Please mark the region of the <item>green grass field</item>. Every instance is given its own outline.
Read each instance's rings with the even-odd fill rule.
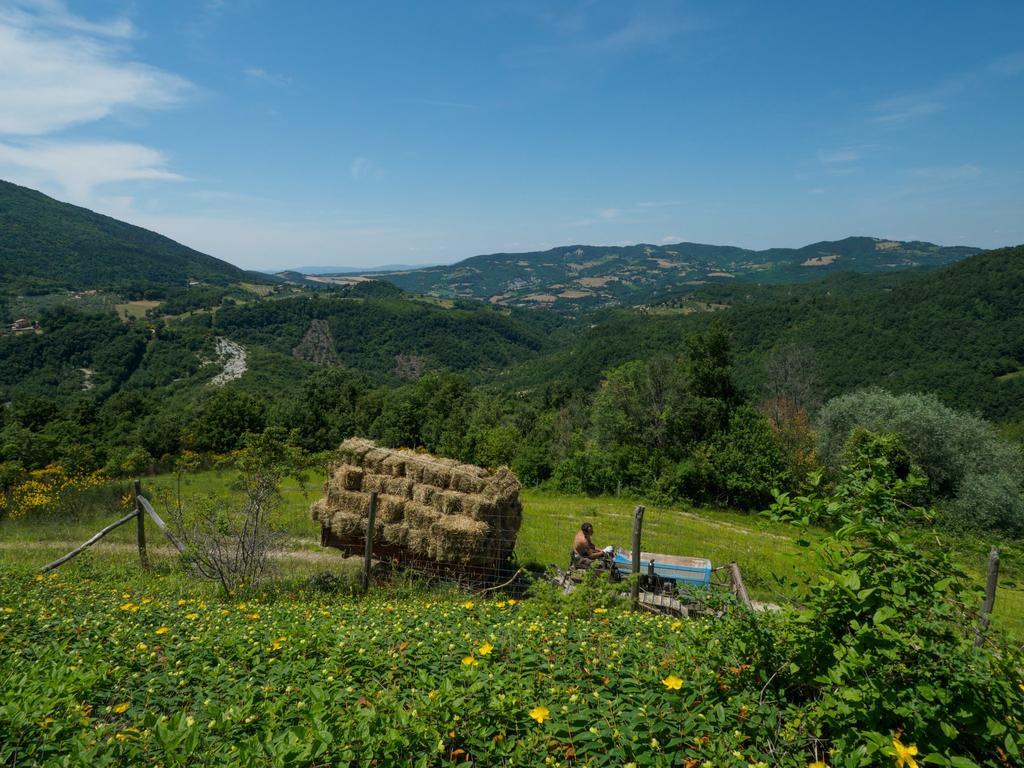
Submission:
[[[646,505],[642,545],[645,551],[706,557],[715,565],[737,561],[753,599],[784,604],[798,596],[801,587],[813,581],[819,568],[814,550],[798,546],[794,529],[753,515],[721,510]],[[642,501],[626,497],[581,497],[529,489],[523,491],[524,518],[515,550],[520,561],[565,566],[574,534],[584,519],[595,524],[595,544],[629,547],[635,506]],[[63,554],[123,513],[128,484],[120,488],[107,490],[92,508],[73,519],[48,518],[35,520],[0,521],[0,562],[41,565]],[[325,570],[349,568],[337,551],[320,549],[318,527],[309,517],[308,507],[321,493],[322,478],[311,474],[301,483],[291,479],[284,484],[279,522],[288,539],[280,570],[283,575],[306,575]],[[144,479],[143,490],[161,514],[174,504],[179,492],[184,501],[197,496],[230,494],[231,472],[211,470],[182,476],[166,475]],[[994,614],[994,624],[1017,637],[1024,637],[1024,591],[1018,565],[1012,557],[1005,562]],[[135,526],[128,524],[109,534],[96,548],[93,556],[121,562],[135,558]],[[960,539],[960,562],[972,573],[981,589],[988,543]],[[153,525],[148,526],[150,548],[167,548]],[[922,546],[933,544],[922,538]]]

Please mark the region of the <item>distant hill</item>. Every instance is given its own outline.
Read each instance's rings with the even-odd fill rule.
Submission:
[[[915,267],[935,267],[960,260],[981,251],[970,247],[945,247],[923,242],[905,242],[866,237],[850,237],[842,240],[818,242],[798,249],[778,248],[756,251],[736,247],[685,243],[659,246],[642,244],[622,247],[568,246],[541,252],[481,255],[451,265],[388,273],[387,280],[411,292],[440,296],[476,298],[499,304],[532,307],[549,307],[573,313],[604,306],[647,304],[669,294],[692,290],[708,284],[737,282],[786,283],[816,281],[833,272],[885,272]]]
[[[37,191],[0,180],[0,284],[7,293],[36,293],[57,290],[110,290],[137,297],[145,295],[162,296],[167,290],[187,286],[190,281],[223,286],[242,282],[271,283],[278,280],[259,273],[244,271],[224,261],[191,249],[157,233],[49,197]]]
[[[286,274],[297,273],[303,275],[313,275],[374,274],[380,274],[398,271],[407,271],[436,266],[435,264],[418,265],[410,264],[386,264],[373,267],[369,269],[365,267],[337,266],[304,266],[292,267],[282,270],[267,271],[268,274]]]
[[[756,391],[764,379],[764,359],[776,348],[793,345],[811,350],[823,399],[870,385],[898,392],[934,392],[949,405],[999,421],[1024,423],[1024,245],[984,252],[938,269],[869,274],[835,274],[818,283],[762,286],[736,284],[705,286],[684,298],[646,309],[609,309],[589,315],[573,327],[571,335],[564,329],[553,350],[499,374],[494,382],[512,391],[542,388],[557,380],[571,387],[594,388],[607,369],[629,361],[679,352],[687,335],[715,320],[726,325],[735,341],[738,377],[746,387]]]

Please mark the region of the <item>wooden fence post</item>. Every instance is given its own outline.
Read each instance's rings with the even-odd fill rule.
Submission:
[[[990,616],[994,608],[999,570],[999,549],[994,546],[990,548],[986,584],[986,593],[982,608],[979,627],[976,631],[975,646],[980,646],[983,642],[985,632],[990,624]]]
[[[137,531],[137,542],[141,566],[144,571],[149,570],[149,564],[146,546],[145,529],[145,519],[146,515],[138,499],[142,494],[140,480],[133,481],[134,501],[134,507],[136,515]]]
[[[369,588],[370,573],[373,544],[375,520],[377,504],[377,491],[371,491],[370,494],[365,545],[364,560],[362,574],[362,590],[365,594]]]
[[[642,522],[645,509],[641,504],[635,508],[632,538],[632,564],[631,571],[633,575],[633,582],[631,588],[631,597],[633,610],[639,609],[639,582],[641,543]]]
[[[748,610],[753,610],[753,606],[746,589],[737,563],[733,562],[729,564],[730,574],[736,596]]]

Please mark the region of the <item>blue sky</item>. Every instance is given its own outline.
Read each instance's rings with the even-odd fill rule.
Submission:
[[[1018,2],[539,2],[189,2],[0,0],[0,177],[156,230],[194,247],[248,268],[450,262],[479,253],[541,249],[565,244],[697,241],[754,247],[793,246],[855,234],[991,247],[1024,241],[1024,3]]]

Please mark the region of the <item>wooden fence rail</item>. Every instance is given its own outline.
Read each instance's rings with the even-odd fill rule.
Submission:
[[[137,540],[140,559],[143,569],[148,569],[149,565],[145,534],[145,516],[149,516],[180,554],[185,555],[185,547],[174,535],[153,507],[150,501],[142,494],[140,481],[135,480],[133,486],[135,503],[132,512],[103,528],[81,545],[60,558],[43,566],[41,571],[46,572],[58,567],[87,549],[112,531],[133,519],[137,521]]]

